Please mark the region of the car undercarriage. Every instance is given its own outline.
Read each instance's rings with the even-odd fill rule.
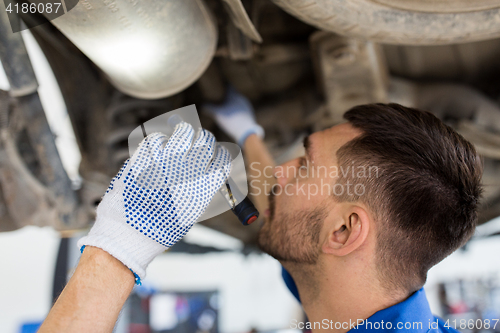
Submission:
[[[266,131],[265,141],[279,164],[302,152],[302,140],[306,135],[339,123],[345,111],[358,104],[394,102],[431,111],[474,144],[484,160],[484,178],[485,192],[480,211],[480,223],[484,223],[500,215],[500,82],[500,30],[499,26],[500,6],[493,1],[394,1],[354,1],[341,8],[342,1],[206,0],[203,5],[210,13],[210,20],[216,30],[213,52],[198,41],[202,28],[195,25],[166,29],[161,33],[173,35],[179,42],[171,47],[182,48],[185,40],[195,36],[186,49],[203,55],[201,69],[190,73],[192,67],[168,69],[179,75],[192,76],[191,82],[173,80],[162,95],[131,94],[103,62],[95,61],[95,55],[78,42],[83,37],[71,33],[70,15],[85,6],[106,6],[112,11],[115,1],[84,0],[57,21],[36,26],[31,31],[47,58],[61,90],[82,158],[79,171],[82,179],[79,184],[72,183],[63,167],[37,93],[37,84],[21,35],[10,33],[10,26],[4,14],[0,36],[2,62],[12,88],[0,94],[0,231],[11,231],[27,225],[48,226],[66,232],[91,226],[97,205],[108,184],[128,155],[128,136],[134,128],[151,118],[189,104],[217,103],[223,101],[228,84],[233,86],[253,102],[258,122]],[[201,223],[214,229],[237,238],[253,249],[259,226],[242,227],[230,211]],[[200,113],[201,124],[222,141],[230,141],[210,118]],[[107,29],[97,32],[105,39]],[[149,28],[152,35],[158,27],[154,25]],[[446,5],[456,2],[456,7]]]

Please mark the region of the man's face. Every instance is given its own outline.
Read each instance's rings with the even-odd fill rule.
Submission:
[[[331,213],[335,205],[333,192],[340,170],[337,165],[336,152],[341,147],[361,133],[349,124],[341,124],[309,136],[304,142],[306,152],[303,156],[276,167],[275,172],[277,184],[270,193],[269,200],[269,211],[265,213],[265,222],[259,233],[258,244],[261,249],[278,260],[299,263],[312,264],[316,263],[320,250],[320,240],[324,222]]]

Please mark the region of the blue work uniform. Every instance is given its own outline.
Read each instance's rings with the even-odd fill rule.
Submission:
[[[445,322],[440,318],[433,315],[429,306],[424,289],[422,288],[414,293],[407,299],[390,307],[377,312],[370,317],[354,327],[346,325],[346,327],[351,328],[347,333],[360,333],[368,332],[372,333],[391,332],[407,332],[430,333],[438,333],[447,332],[460,333],[452,327],[445,326]],[[283,278],[288,288],[300,303],[298,291],[295,282],[289,273],[283,267],[282,274]],[[333,327],[335,323],[329,323]]]

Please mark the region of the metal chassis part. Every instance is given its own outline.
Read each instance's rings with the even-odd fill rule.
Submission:
[[[78,199],[71,187],[71,183],[64,169],[55,144],[54,138],[47,121],[37,90],[38,84],[22,38],[21,33],[12,33],[10,25],[5,11],[0,14],[0,57],[11,87],[10,94],[15,100],[16,106],[15,110],[23,120],[30,142],[40,166],[40,180],[36,179],[25,167],[15,147],[15,132],[8,130],[8,108],[4,110],[3,117],[5,121],[0,132],[1,153],[0,164],[1,173],[0,180],[7,209],[15,222],[20,226],[29,224],[42,225],[52,225],[60,229],[68,229],[80,226],[84,219],[78,208]]]
[[[320,31],[313,34],[310,39],[316,76],[325,97],[328,114],[324,125],[331,125],[341,122],[343,113],[355,105],[378,102],[387,102],[388,71],[384,61],[384,57],[380,46],[372,42],[358,40]]]

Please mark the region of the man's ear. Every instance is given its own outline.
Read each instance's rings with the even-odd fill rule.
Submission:
[[[366,209],[360,206],[351,204],[347,204],[347,206],[342,209],[343,212],[338,219],[338,220],[333,223],[333,227],[329,231],[326,239],[322,247],[323,252],[340,256],[344,256],[352,252],[361,246],[365,241],[368,235],[368,232],[372,222],[371,216],[367,213]]]

